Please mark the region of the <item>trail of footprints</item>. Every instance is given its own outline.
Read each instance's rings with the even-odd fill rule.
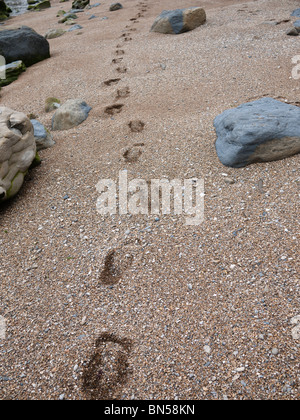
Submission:
[[[132,341],[126,338],[121,338],[113,334],[105,332],[98,337],[95,344],[94,352],[89,361],[84,368],[82,379],[82,390],[86,397],[91,400],[99,400],[118,399],[123,387],[129,379],[130,372],[128,360],[132,347]],[[102,285],[111,287],[117,284],[133,263],[139,242],[138,238],[134,243],[132,242],[123,243],[108,251],[104,258],[100,273],[99,280]],[[129,87],[120,87],[115,94],[115,103],[109,106],[104,109],[104,114],[111,117],[120,113],[126,104],[118,102],[131,96]],[[144,143],[140,142],[133,145],[122,150],[122,157],[126,163],[134,163],[138,161],[143,151]],[[116,72],[119,74],[126,74],[128,70],[123,63],[125,52],[123,45],[118,44],[114,53],[115,57],[112,60],[112,64],[116,66]],[[138,133],[142,132],[145,126],[144,122],[137,120],[133,120],[128,123],[129,130],[134,133]],[[143,16],[143,12],[147,12],[148,6],[145,2],[138,3],[140,12],[130,20],[134,24],[139,23],[138,19]],[[136,29],[128,25],[125,32],[120,37],[124,43],[132,41],[132,36]],[[103,82],[104,87],[113,87],[119,84],[123,80],[119,77],[115,77]]]

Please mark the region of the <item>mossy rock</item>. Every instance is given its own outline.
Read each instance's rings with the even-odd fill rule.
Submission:
[[[62,10],[58,11],[58,12],[56,16],[57,17],[61,17],[65,15],[67,13],[63,10]]]
[[[61,101],[58,99],[53,97],[49,97],[51,98],[46,99],[45,104],[45,112],[48,113],[53,111],[59,108]]]
[[[42,161],[38,153],[39,152],[37,152],[35,157],[29,169],[32,169],[40,165],[41,165]]]
[[[51,4],[49,0],[46,0],[39,3],[32,5],[31,4],[28,8],[28,10],[32,10],[37,11],[43,10],[51,7]]]
[[[12,11],[6,4],[3,0],[0,0],[0,21],[7,19]]]
[[[26,67],[22,61],[17,61],[12,63],[11,63],[4,66],[0,68],[0,73],[2,73],[1,69],[4,67],[5,75],[5,79],[0,79],[0,86],[6,86],[10,84],[14,81],[18,79],[19,75],[23,72],[26,71]]]

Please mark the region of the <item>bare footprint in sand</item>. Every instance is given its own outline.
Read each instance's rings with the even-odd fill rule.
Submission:
[[[118,72],[122,74],[126,73],[127,72],[127,68],[124,66],[120,66],[116,69],[117,71]]]
[[[117,90],[116,100],[123,98],[125,98],[129,97],[130,93],[130,89],[127,87],[123,87],[125,88],[121,88]]]
[[[123,58],[121,57],[119,58],[113,59],[112,62],[114,64],[120,64],[123,60]]]
[[[105,108],[104,113],[110,116],[112,116],[121,112],[124,106],[124,104],[115,104],[110,106],[109,106]]]
[[[126,248],[120,247],[121,248],[116,248],[109,251],[105,258],[104,262],[104,266],[100,275],[100,282],[104,285],[114,285],[120,281],[124,273],[131,265],[133,261],[133,255],[126,252]]]
[[[82,382],[82,390],[87,399],[92,400],[105,400],[118,398],[123,387],[128,380],[130,372],[128,361],[132,347],[132,341],[127,338],[121,338],[112,333],[105,332],[100,335],[96,341],[94,353],[90,359],[83,373]]]
[[[141,147],[135,146],[131,147],[128,147],[123,149],[122,151],[122,155],[126,163],[134,163],[138,162],[138,161],[141,156],[143,152]]]
[[[118,83],[122,80],[119,78],[115,78],[117,79],[110,79],[106,81],[105,81],[102,83],[106,86],[110,86]]]
[[[132,120],[134,121],[130,121],[130,123],[128,125],[132,132],[142,132],[145,126],[145,123],[140,120]]]

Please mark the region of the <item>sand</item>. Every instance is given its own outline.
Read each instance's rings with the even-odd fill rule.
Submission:
[[[77,22],[84,28],[50,41],[52,58],[30,67],[17,81],[1,91],[1,104],[36,117],[50,129],[52,115],[44,112],[45,100],[52,95],[62,100],[81,98],[93,108],[87,120],[75,129],[53,133],[56,146],[41,152],[42,165],[30,172],[19,195],[0,210],[1,283],[0,314],[7,322],[6,338],[0,341],[0,399],[166,399],[211,400],[234,399],[299,400],[299,343],[292,334],[292,319],[299,315],[299,155],[282,161],[252,165],[242,169],[227,168],[220,163],[215,152],[213,119],[226,109],[266,96],[292,103],[299,102],[300,81],[292,77],[292,57],[299,54],[299,38],[285,35],[292,23],[269,24],[287,20],[300,3],[295,0],[224,1],[220,0],[123,0],[124,10],[108,12],[110,2],[103,0],[100,6],[79,14]],[[118,181],[119,171],[128,170],[128,179],[205,179],[205,221],[198,226],[185,226],[185,217],[174,215],[119,215],[103,217],[97,211],[97,183],[104,178]],[[202,5],[207,13],[207,23],[194,31],[178,36],[149,33],[154,19],[162,10]],[[53,1],[51,10],[14,17],[5,26],[27,25],[44,35],[49,29],[61,27],[56,16],[60,9],[69,10],[72,4]],[[136,120],[144,122],[142,131],[133,133],[127,124]],[[132,146],[134,158],[129,160]],[[98,18],[88,20],[92,13]]]

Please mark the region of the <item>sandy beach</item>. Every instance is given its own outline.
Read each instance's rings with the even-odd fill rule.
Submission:
[[[68,131],[52,131],[55,147],[39,152],[43,164],[30,171],[19,195],[0,208],[0,314],[7,322],[6,338],[0,341],[0,400],[25,399],[206,400],[299,400],[299,341],[293,337],[291,320],[300,315],[299,258],[299,155],[275,162],[254,164],[240,169],[227,168],[219,162],[215,148],[214,118],[225,110],[262,97],[269,97],[293,104],[300,103],[300,81],[292,77],[293,57],[300,54],[299,38],[285,35],[293,23],[292,11],[300,7],[299,0],[122,0],[123,10],[109,12],[110,0],[100,0],[101,5],[78,14],[77,22],[82,28],[50,41],[51,58],[28,68],[16,81],[1,90],[0,104],[34,116],[50,130],[53,113],[44,112],[46,98],[55,97],[63,102],[80,97],[92,108],[87,121]],[[117,215],[103,217],[97,212],[98,182],[103,179],[118,181],[120,171],[127,171],[128,179],[198,179],[205,180],[204,222],[197,226],[186,226],[184,215]],[[190,32],[176,36],[149,32],[153,21],[162,11],[200,5],[207,13],[206,24]],[[58,23],[57,12],[71,9],[71,2],[61,3],[54,0],[51,8],[41,12],[32,12],[7,20],[3,28],[27,25],[43,36],[51,28],[69,28]],[[95,392],[91,392],[92,370],[100,377]],[[131,131],[130,121],[141,121],[138,132]]]

